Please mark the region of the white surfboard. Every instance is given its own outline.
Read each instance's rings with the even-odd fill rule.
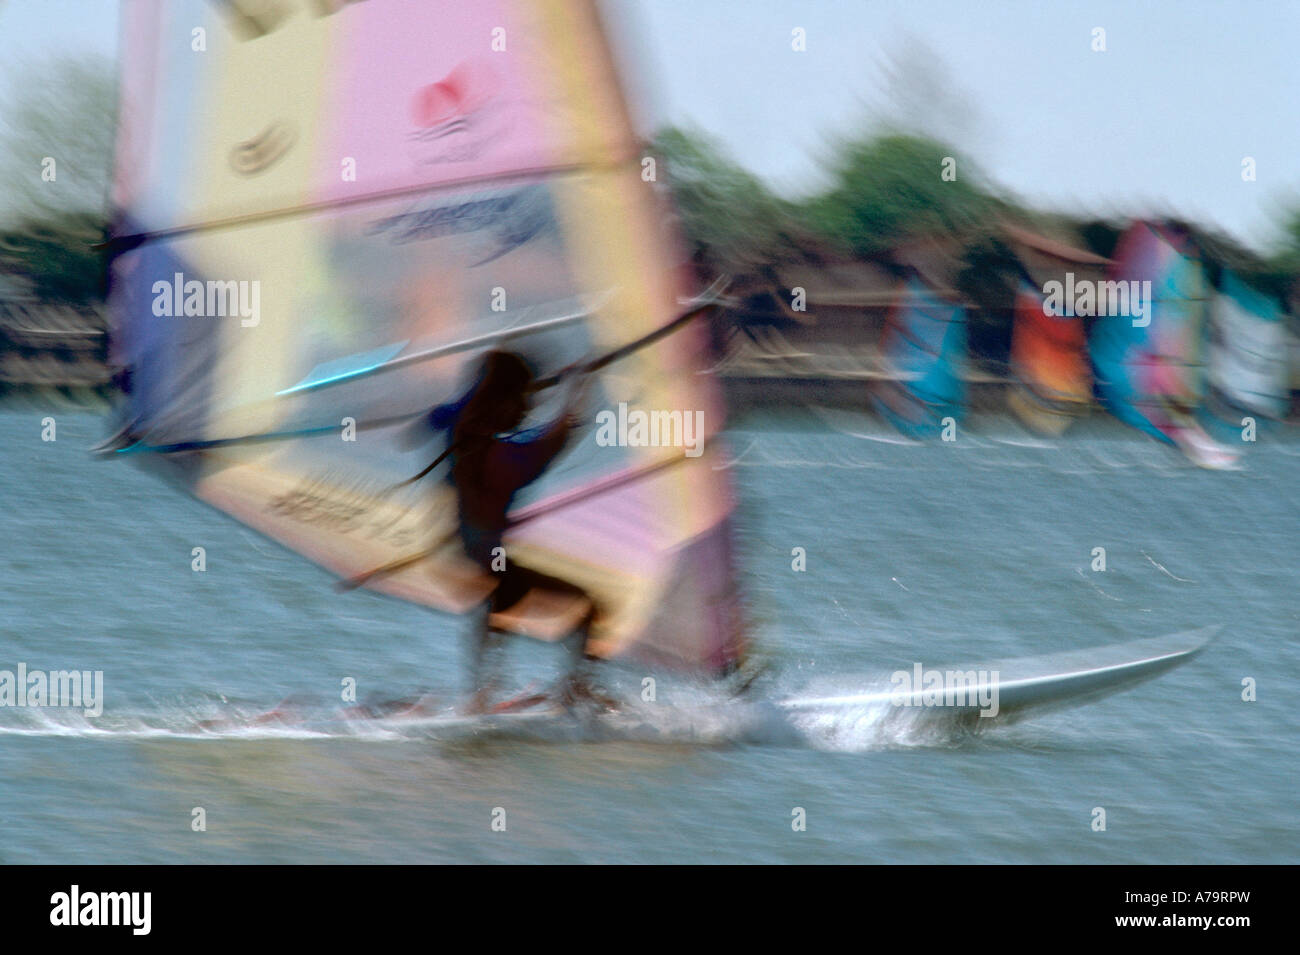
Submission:
[[[990,698],[996,687],[999,713],[993,718],[1016,719],[1035,713],[1087,703],[1154,678],[1191,659],[1212,640],[1220,628],[1212,626],[1142,640],[983,664],[925,668],[943,673],[975,674],[976,679],[964,693],[954,693],[952,702],[945,701],[943,706],[974,711],[984,708],[979,701]],[[799,712],[889,704],[911,708],[926,707],[925,688],[879,690],[871,693],[785,699],[776,704],[784,710]]]
[[[394,718],[391,723],[415,732],[454,736],[500,733],[541,733],[549,737],[558,732],[607,729],[617,737],[661,729],[673,738],[694,735],[694,727],[709,727],[704,736],[745,738],[744,724],[763,724],[770,730],[773,721],[802,722],[806,717],[890,706],[913,713],[979,726],[1010,722],[1057,709],[1084,704],[1148,681],[1190,660],[1212,640],[1220,628],[1213,626],[1142,640],[983,664],[922,668],[947,673],[974,674],[974,680],[964,685],[965,692],[935,705],[926,699],[924,686],[899,694],[895,688],[837,695],[802,695],[769,701],[743,699],[678,707],[656,707],[661,712],[672,711],[673,718],[664,722],[647,720],[648,709],[642,706],[610,712],[592,711],[571,714],[548,707],[485,715],[445,714]],[[981,717],[996,689],[997,713],[990,718]]]

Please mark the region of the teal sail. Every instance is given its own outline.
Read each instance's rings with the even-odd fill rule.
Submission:
[[[888,378],[872,394],[873,402],[890,423],[905,435],[918,439],[934,437],[942,431],[946,419],[960,420],[965,404],[965,384],[960,372],[967,353],[967,321],[964,307],[941,298],[912,274],[903,282],[898,303],[884,331],[881,350]]]

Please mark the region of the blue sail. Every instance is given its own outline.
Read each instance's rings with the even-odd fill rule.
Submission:
[[[942,430],[944,418],[960,419],[965,403],[965,384],[959,372],[967,351],[966,313],[963,306],[943,300],[917,278],[911,275],[903,284],[899,304],[884,333],[881,351],[889,373],[889,380],[873,393],[873,401],[894,427],[914,439],[933,437]]]

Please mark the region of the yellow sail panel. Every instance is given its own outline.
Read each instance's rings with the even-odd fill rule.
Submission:
[[[201,158],[184,212],[187,222],[201,224],[301,207],[311,201],[321,119],[328,105],[324,100],[324,79],[328,74],[331,50],[338,37],[330,16],[319,14],[320,4],[284,0],[220,0],[203,4],[206,12],[200,23],[207,32],[207,52],[199,57],[203,123],[200,138],[191,146]]]

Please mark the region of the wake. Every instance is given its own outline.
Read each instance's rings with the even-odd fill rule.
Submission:
[[[42,708],[0,710],[0,736],[109,741],[177,740],[208,744],[237,741],[354,741],[374,743],[504,741],[539,744],[628,742],[713,747],[740,746],[795,747],[837,752],[860,752],[914,746],[951,746],[982,729],[950,711],[903,709],[881,702],[830,706],[812,710],[790,711],[774,698],[722,699],[702,693],[673,703],[628,702],[613,712],[591,709],[568,712],[544,706],[505,714],[466,715],[451,703],[423,698],[350,707],[287,701],[269,710],[249,704],[208,704],[167,707],[135,713],[108,713],[90,719],[77,710]]]

